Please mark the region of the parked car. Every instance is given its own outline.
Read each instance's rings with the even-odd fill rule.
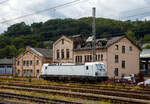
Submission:
[[[136,85],[139,85],[150,86],[150,79],[148,79],[142,82],[140,82]]]
[[[136,82],[135,79],[134,75],[133,74],[129,76],[125,76],[121,78],[120,82],[123,83],[127,83],[132,84]]]

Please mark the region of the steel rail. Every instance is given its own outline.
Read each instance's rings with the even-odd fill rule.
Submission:
[[[44,103],[59,104],[82,104],[82,103],[70,101],[57,99],[52,99],[44,97],[39,97],[35,96],[27,95],[20,94],[7,92],[1,91],[0,92],[0,97],[9,98],[14,98],[18,99],[32,101],[30,102]]]
[[[42,93],[52,94],[57,95],[55,94],[60,95],[72,97],[75,97],[84,99],[95,100],[99,100],[97,101],[104,99],[110,100],[114,102],[124,102],[137,103],[141,104],[142,102],[143,104],[150,103],[150,100],[148,100],[150,97],[150,95],[143,95],[143,97],[142,96],[142,95],[130,93],[128,94],[126,93],[125,95],[122,91],[122,93],[116,92],[116,95],[113,94],[115,94],[115,90],[114,93],[112,90],[111,92],[105,91],[98,92],[97,94],[90,92],[92,91],[91,89],[89,93],[88,91],[85,92],[81,91],[75,92],[71,91],[71,93],[69,88],[68,91],[64,91],[52,89],[47,89],[31,88],[24,87],[8,86],[1,86],[1,88],[8,89],[12,89],[26,91],[32,91]],[[139,99],[141,97],[144,98],[142,97],[147,98],[145,99]],[[123,96],[124,95],[126,96]]]

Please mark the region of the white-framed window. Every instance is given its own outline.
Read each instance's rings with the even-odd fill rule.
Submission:
[[[119,50],[119,46],[117,45],[115,45],[115,50]]]

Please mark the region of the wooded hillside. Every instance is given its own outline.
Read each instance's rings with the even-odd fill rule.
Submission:
[[[92,19],[93,18],[89,17],[88,18],[72,19],[57,19],[49,20],[45,22],[35,23],[31,24],[30,26],[25,24],[24,22],[15,24],[9,27],[8,27],[7,31],[6,31],[0,35],[0,58],[6,57],[10,57],[15,56],[22,52],[27,45],[34,47],[47,48],[52,48],[52,44],[57,38],[63,34],[66,35],[70,36],[71,35],[82,34],[86,37],[88,37],[92,32]],[[150,21],[123,21],[112,20],[112,19],[97,18],[96,21],[96,36],[97,38],[102,37],[128,34],[129,38],[130,38],[137,43],[142,44],[140,43],[145,43],[150,41]],[[149,48],[148,46],[145,48]]]

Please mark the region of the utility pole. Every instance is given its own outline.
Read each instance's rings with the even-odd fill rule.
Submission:
[[[96,60],[96,22],[95,24],[96,20],[96,17],[95,19],[96,13],[96,9],[97,8],[93,7],[93,18],[92,31],[93,38],[92,45],[93,46],[92,49],[93,47],[92,52],[92,61],[95,62]]]

